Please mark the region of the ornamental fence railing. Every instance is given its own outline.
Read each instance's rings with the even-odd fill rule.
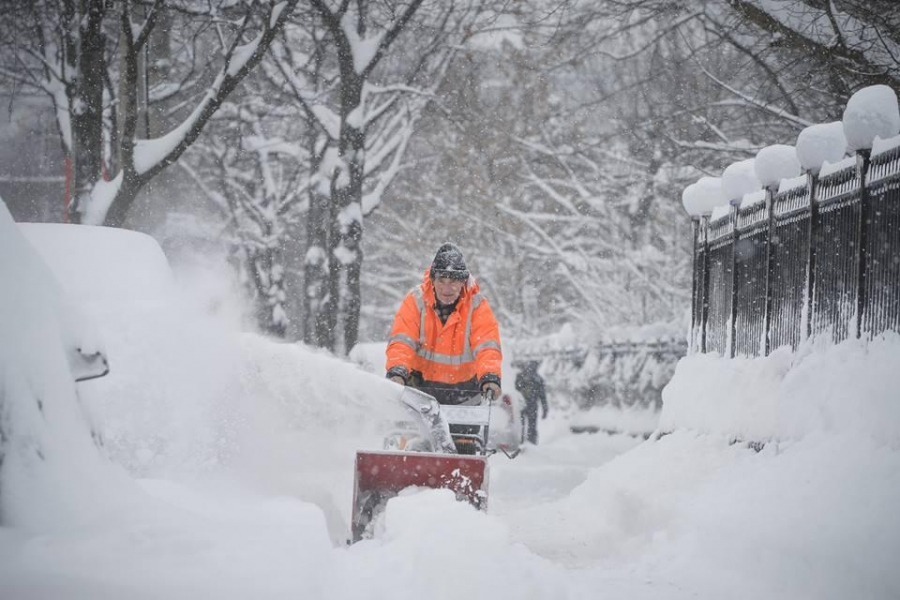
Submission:
[[[683,338],[621,342],[609,342],[548,349],[539,347],[516,349],[513,366],[520,367],[527,361],[541,362],[540,371],[551,395],[568,397],[579,409],[588,409],[596,406],[629,407],[660,410],[662,405],[662,390],[674,374],[676,364],[687,352],[687,343]]]
[[[900,146],[875,155],[859,153],[854,162],[820,177],[810,175],[780,191],[764,190],[765,201],[730,207],[729,213],[713,220],[706,217],[694,221],[694,242],[691,352],[715,352],[726,357],[767,355],[781,345],[795,349],[809,337],[827,336],[836,343],[851,337],[871,337],[889,330],[900,331]]]

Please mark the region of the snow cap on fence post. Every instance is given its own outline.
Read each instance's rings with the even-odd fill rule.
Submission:
[[[794,147],[786,145],[777,144],[768,146],[759,151],[754,161],[754,171],[760,183],[767,188],[776,188],[781,179],[788,179],[796,177],[801,174],[801,166]]]
[[[745,160],[733,163],[724,170],[722,176],[722,186],[725,196],[730,203],[737,205],[746,194],[760,190],[762,185],[755,171],[755,159],[747,159]]]
[[[803,170],[815,174],[819,172],[826,161],[832,164],[839,162],[847,153],[847,141],[844,131],[844,126],[841,120],[829,123],[812,125],[804,129],[798,136],[796,144],[796,154]]]
[[[709,215],[715,208],[723,204],[727,204],[727,200],[724,196],[720,178],[704,176],[694,183],[686,187],[682,195],[682,200],[684,208],[692,218],[698,218]]]
[[[852,95],[848,102],[843,115],[842,124],[850,151],[870,150],[876,137],[884,139],[897,135],[900,131],[900,109],[896,93],[889,87],[885,85],[874,85],[859,90]]]

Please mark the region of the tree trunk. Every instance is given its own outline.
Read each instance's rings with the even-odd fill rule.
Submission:
[[[304,264],[303,312],[304,316],[303,339],[308,344],[320,347],[333,348],[334,315],[329,313],[326,307],[330,304],[329,284],[328,275],[330,268],[331,257],[328,245],[330,217],[330,197],[322,192],[320,187],[329,181],[328,174],[321,172],[316,175],[317,180],[310,186],[309,205],[306,222],[307,228],[307,249]]]
[[[122,174],[123,180],[119,189],[115,197],[115,201],[111,204],[102,223],[105,226],[123,228],[129,212],[142,186],[139,182],[131,169],[126,169]],[[129,143],[127,140],[123,143]]]
[[[329,273],[329,288],[339,296],[333,306],[338,312],[336,324],[342,336],[340,348],[334,348],[340,352],[349,352],[357,342],[358,337],[361,300],[360,295],[360,275],[363,256],[361,247],[362,233],[362,187],[365,165],[365,132],[352,121],[351,115],[362,110],[363,99],[362,94],[364,80],[352,69],[352,59],[348,58],[351,66],[342,70],[341,111],[341,130],[339,146],[340,165],[348,172],[335,175],[332,191],[332,206],[336,209],[331,226],[333,266]]]
[[[286,314],[284,304],[286,297],[283,284],[283,266],[274,248],[267,248],[250,254],[249,265],[251,269],[257,298],[255,313],[258,325],[263,332],[282,339],[286,336],[287,329]]]
[[[102,142],[103,138],[102,103],[104,84],[103,78],[106,67],[105,60],[105,42],[102,30],[105,7],[104,0],[88,0],[84,24],[81,30],[81,35],[78,71],[78,87],[73,99],[72,114],[73,141],[75,202],[70,206],[69,221],[75,223],[81,223],[83,209],[88,205],[92,189],[102,175]]]

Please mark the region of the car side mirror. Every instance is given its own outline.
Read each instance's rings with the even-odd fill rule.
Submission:
[[[106,356],[100,351],[89,353],[85,352],[79,347],[69,351],[69,364],[73,377],[76,382],[80,382],[100,378],[106,376],[110,371],[108,362]]]

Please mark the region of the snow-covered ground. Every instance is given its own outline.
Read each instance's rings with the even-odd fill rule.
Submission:
[[[491,457],[490,510],[482,514],[440,490],[410,491],[389,502],[375,538],[346,547],[354,450],[378,446],[379,428],[397,387],[351,364],[298,345],[274,343],[207,314],[178,285],[145,238],[95,229],[90,243],[109,249],[88,262],[61,250],[67,234],[60,230],[42,243],[40,230],[25,231],[92,326],[86,329],[110,357],[111,375],[75,386],[64,379],[53,317],[66,309],[39,300],[53,285],[29,281],[15,263],[39,261],[1,210],[0,231],[5,260],[0,263],[0,377],[4,461],[0,475],[0,598],[483,598],[492,600],[542,598],[900,598],[900,534],[895,505],[900,493],[900,437],[889,390],[900,390],[900,335],[873,343],[811,348],[802,356],[730,362],[706,356],[684,359],[666,393],[662,422],[671,433],[648,440],[603,434],[572,435],[560,410],[541,423],[542,443],[513,460]],[[91,453],[90,428],[104,440],[103,450]],[[37,400],[67,410],[26,411]],[[767,442],[760,453],[733,439]],[[43,457],[34,458],[35,443],[46,443]]]

